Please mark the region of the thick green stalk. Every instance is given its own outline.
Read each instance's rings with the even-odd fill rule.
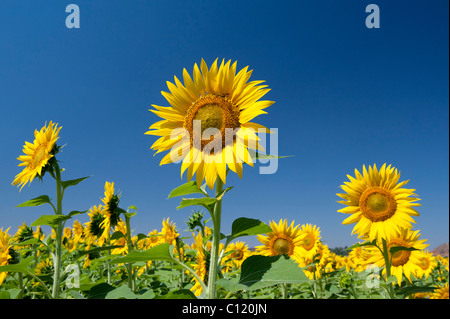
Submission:
[[[126,214],[125,215],[125,219],[127,232],[126,237],[128,252],[129,253],[133,250],[133,246],[131,236],[130,216]],[[127,263],[127,266],[126,266],[128,274],[128,285],[131,290],[134,291],[135,286],[133,274],[133,268],[131,263]]]
[[[61,266],[62,242],[62,237],[63,227],[62,222],[59,222],[55,231],[56,241],[55,248],[54,269],[53,288],[52,293],[53,299],[58,299],[60,291],[59,286],[60,286]],[[57,201],[56,214],[61,216],[62,212],[62,193],[61,176],[61,172],[58,164],[55,164],[55,174],[57,193]]]
[[[213,238],[209,273],[208,284],[207,299],[216,299],[216,283],[219,266],[218,264],[219,254],[220,232],[221,220],[221,216],[222,200],[220,199],[215,204],[212,218],[214,230],[213,231]],[[223,190],[223,183],[219,176],[217,179],[216,190],[216,199]]]
[[[389,255],[389,251],[388,249],[386,240],[384,238],[382,239],[383,247],[382,253],[385,261],[386,277],[386,283],[391,275],[391,261]],[[394,298],[393,288],[391,283],[387,283],[387,290],[389,295],[391,299],[395,299]]]

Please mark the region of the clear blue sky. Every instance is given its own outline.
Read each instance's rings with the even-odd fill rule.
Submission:
[[[158,166],[162,156],[148,149],[156,138],[143,133],[159,118],[148,110],[152,104],[169,105],[159,92],[167,89],[165,82],[181,75],[184,67],[189,70],[203,58],[210,64],[218,57],[238,61],[238,70],[248,65],[254,70],[251,80],[265,80],[272,90],[265,97],[276,102],[256,122],[279,130],[279,154],[296,156],[281,160],[276,175],[260,175],[257,168],[245,167],[243,180],[233,175],[227,181],[227,186],[234,186],[224,200],[222,232],[229,233],[233,219],[243,216],[269,221],[285,218],[298,224],[313,223],[320,227],[323,239],[332,247],[353,244],[358,239],[350,234],[353,227],[340,224],[346,215],[336,212],[342,207],[336,194],[347,175],[363,165],[390,163],[402,172],[401,180],[410,179],[409,187],[416,189],[422,204],[416,227],[432,248],[449,240],[449,63],[449,4],[447,0],[424,1],[165,1],[39,1],[3,1],[0,5],[0,131],[1,146],[0,167],[0,227],[11,227],[13,233],[22,222],[30,224],[41,214],[51,214],[48,207],[14,208],[18,204],[43,193],[55,198],[54,181],[47,175],[42,184],[37,181],[19,191],[11,182],[20,169],[17,165],[24,141],[33,141],[33,130],[52,120],[62,125],[60,144],[68,143],[58,158],[66,170],[63,177],[70,179],[91,175],[89,179],[67,192],[64,201],[64,211],[85,210],[100,203],[105,181],[113,181],[122,193],[121,207],[135,205],[140,209],[131,226],[139,233],[161,228],[162,219],[170,217],[182,231],[191,209],[176,210],[179,199],[166,199],[170,191],[181,183],[179,165]],[[378,4],[381,11],[381,29],[367,29],[365,7],[370,3]],[[67,29],[65,7],[71,3],[79,5],[81,13],[81,29]],[[79,221],[86,222],[86,214]]]

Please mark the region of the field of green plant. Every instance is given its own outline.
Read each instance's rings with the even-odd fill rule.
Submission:
[[[271,133],[269,129],[250,121],[275,102],[258,100],[270,90],[260,81],[247,82],[252,72],[247,67],[237,72],[236,63],[215,61],[209,68],[203,59],[199,67],[195,64],[192,77],[183,69],[184,86],[175,76],[175,84],[168,82],[170,93],[161,92],[172,107],[153,106],[152,112],[163,119],[151,125],[146,134],[160,136],[151,147],[158,152],[169,151],[161,160],[161,165],[181,161],[181,173],[186,172],[188,181],[168,192],[168,198],[179,198],[179,210],[201,209],[192,213],[185,225],[174,225],[169,216],[163,220],[161,229],[148,229],[148,233],[132,233],[134,216],[139,213],[137,206],[123,207],[114,182],[105,181],[104,190],[99,190],[100,201],[86,210],[64,211],[64,195],[75,187],[82,187],[86,178],[66,179],[70,164],[62,170],[58,158],[61,146],[57,144],[61,129],[57,123],[50,122],[34,132],[34,142],[25,142],[22,155],[18,157],[21,170],[11,183],[21,188],[37,179],[53,185],[55,192],[18,203],[18,207],[47,206],[54,214],[42,215],[29,225],[0,225],[0,299],[159,299],[192,298],[215,299],[402,299],[406,298],[449,299],[449,259],[432,255],[427,249],[428,245],[419,230],[413,230],[419,198],[414,189],[405,188],[408,181],[401,181],[398,169],[389,165],[363,167],[362,172],[356,169],[340,187],[339,202],[344,207],[337,212],[347,215],[342,224],[354,224],[353,232],[361,240],[348,249],[348,256],[336,255],[322,240],[320,225],[300,224],[287,220],[263,221],[251,216],[243,216],[233,221],[231,229],[222,229],[222,204],[234,187],[225,185],[228,174],[236,173],[241,179],[244,166],[253,166],[256,159],[274,160],[281,157],[266,154],[260,146],[257,134]],[[249,247],[244,240],[254,235],[261,245]],[[188,227],[191,236],[183,236],[179,230]],[[52,230],[48,234],[42,231],[44,226]]]

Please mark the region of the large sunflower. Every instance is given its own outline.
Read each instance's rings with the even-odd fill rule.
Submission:
[[[187,170],[187,177],[190,181],[195,173],[198,186],[205,180],[209,188],[213,188],[218,175],[225,184],[227,167],[242,178],[243,162],[253,166],[253,160],[247,148],[262,150],[255,132],[270,132],[264,126],[251,122],[257,115],[268,114],[263,110],[275,102],[269,101],[259,101],[269,90],[266,85],[259,85],[265,81],[257,81],[247,82],[253,72],[246,67],[236,74],[237,62],[223,61],[218,68],[217,58],[208,70],[206,62],[202,59],[200,68],[195,64],[193,70],[193,80],[185,68],[183,72],[184,85],[175,77],[175,84],[167,82],[170,92],[161,92],[171,106],[167,107],[152,105],[155,109],[149,110],[164,119],[150,126],[149,130],[146,134],[161,136],[151,147],[156,153],[171,150],[161,161],[159,165],[182,161],[181,174]]]
[[[286,254],[299,263],[302,259],[299,251],[299,247],[302,243],[302,235],[298,225],[294,227],[294,220],[288,228],[287,220],[280,220],[278,224],[274,221],[269,222],[272,232],[265,235],[257,235],[257,238],[263,245],[256,247],[258,253],[267,256],[273,256]]]
[[[412,207],[421,205],[414,202],[420,200],[414,192],[414,189],[407,189],[402,187],[409,182],[407,181],[399,182],[400,174],[395,167],[383,165],[379,171],[374,163],[373,169],[370,165],[368,172],[363,165],[363,174],[355,169],[355,178],[347,174],[350,182],[345,182],[341,187],[346,193],[337,195],[345,200],[339,202],[348,206],[337,211],[351,215],[343,221],[343,224],[349,224],[356,223],[351,234],[357,233],[362,238],[367,236],[369,240],[387,238],[396,233],[401,228],[411,228],[415,220],[410,216],[419,216],[419,213]]]
[[[419,239],[420,235],[419,231],[413,231],[409,229],[403,228],[400,231],[386,239],[387,247],[389,251],[394,247],[404,247],[416,250],[402,250],[398,251],[393,254],[389,253],[389,257],[391,261],[391,274],[397,277],[398,284],[401,285],[403,274],[411,282],[411,274],[415,274],[420,271],[418,261],[421,256],[421,250],[425,249],[429,244],[425,244],[426,239]],[[386,267],[384,257],[378,248],[373,246],[368,246],[368,250],[371,256],[367,261],[367,264],[374,264],[380,267]],[[383,274],[386,274],[386,268],[383,269]]]
[[[23,150],[24,155],[19,156],[17,159],[22,162],[17,166],[25,166],[21,172],[17,175],[11,185],[22,185],[20,190],[24,187],[27,182],[30,184],[36,176],[42,177],[45,172],[45,168],[51,158],[53,158],[58,149],[55,146],[56,141],[59,139],[58,135],[61,128],[56,126],[59,124],[50,122],[49,125],[42,127],[39,131],[35,129],[34,136],[35,138],[32,144],[26,141]]]

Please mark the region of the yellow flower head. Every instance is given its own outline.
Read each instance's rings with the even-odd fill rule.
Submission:
[[[223,258],[223,262],[227,265],[226,270],[230,270],[234,267],[236,268],[240,268],[244,260],[250,256],[251,252],[248,247],[244,242],[237,241],[237,242],[229,244],[226,249],[225,253],[231,252]]]
[[[59,124],[50,122],[49,125],[41,128],[41,130],[35,130],[34,135],[35,138],[33,143],[25,142],[23,149],[24,155],[19,156],[18,160],[22,162],[17,166],[24,166],[23,170],[17,175],[11,185],[22,185],[20,189],[27,183],[31,183],[36,176],[42,177],[45,172],[45,168],[49,162],[49,160],[53,158],[58,149],[55,146],[56,141],[59,139],[58,135],[61,128],[56,126]]]
[[[431,294],[430,299],[449,299],[449,284],[448,282],[444,284],[437,289]]]
[[[176,226],[175,223],[170,222],[168,217],[166,220],[163,220],[163,227],[161,231],[162,235],[163,242],[168,243],[171,245],[175,245],[175,241],[179,234],[176,230]]]
[[[320,240],[321,239],[320,232],[320,228],[315,225],[306,224],[301,226],[300,230],[301,234],[300,253],[302,257],[307,259],[311,259],[318,253]]]
[[[424,250],[426,251],[422,251],[418,254],[416,254],[416,263],[419,267],[417,269],[414,275],[418,278],[422,278],[424,275],[426,279],[427,278],[429,277],[435,267],[437,267],[437,259],[428,250]]]
[[[397,277],[398,284],[401,285],[402,279],[404,274],[406,278],[411,281],[411,274],[415,274],[419,271],[420,273],[418,262],[421,256],[421,250],[424,250],[429,244],[425,244],[426,240],[419,239],[420,235],[419,231],[413,231],[407,228],[403,228],[394,235],[392,235],[386,240],[389,257],[391,261],[391,274]],[[368,246],[367,249],[372,256],[367,260],[367,264],[374,264],[380,267],[385,267],[385,260],[379,249],[373,246]],[[390,251],[394,247],[401,247],[412,248],[416,250],[400,250],[391,254]],[[384,268],[382,273],[386,273],[386,269]]]
[[[103,227],[104,231],[103,237],[108,238],[111,228],[114,228],[120,220],[120,214],[117,210],[119,202],[119,195],[115,194],[114,183],[107,182],[106,180],[104,188],[104,198],[101,199],[103,203],[103,213],[105,217],[101,226]]]
[[[265,235],[257,235],[257,239],[264,245],[255,247],[259,253],[266,256],[273,256],[286,254],[296,261],[300,261],[301,257],[299,253],[299,247],[301,244],[302,239],[301,235],[301,231],[298,227],[298,225],[294,227],[294,220],[288,228],[287,220],[280,220],[278,224],[274,221],[269,222],[272,232]]]
[[[209,69],[206,63],[202,58],[200,69],[195,63],[193,71],[193,79],[184,68],[183,73],[184,86],[178,78],[174,76],[175,84],[167,82],[170,93],[166,92],[161,92],[171,106],[165,107],[154,105],[151,111],[163,119],[151,125],[147,134],[161,136],[150,148],[158,152],[171,150],[161,161],[160,165],[171,163],[177,161],[182,161],[181,174],[187,170],[187,177],[190,181],[195,173],[198,186],[205,180],[209,188],[213,188],[218,175],[225,184],[227,167],[242,178],[243,162],[253,166],[253,160],[247,149],[257,149],[263,151],[262,146],[258,142],[259,138],[254,131],[269,132],[264,126],[250,122],[255,117],[262,114],[268,114],[264,110],[275,102],[269,101],[259,101],[269,90],[266,85],[259,85],[265,81],[248,81],[252,73],[247,66],[236,74],[237,63],[223,60],[219,67],[216,59]]]
[[[343,221],[343,224],[349,224],[356,223],[351,234],[358,233],[360,238],[367,236],[369,240],[388,238],[398,232],[400,228],[406,228],[410,229],[415,221],[411,216],[419,216],[419,213],[412,207],[421,205],[414,202],[419,200],[414,193],[415,189],[406,189],[402,187],[409,181],[398,182],[401,174],[393,167],[384,164],[379,171],[375,165],[367,171],[365,166],[363,166],[363,174],[355,169],[355,178],[348,175],[350,182],[345,182],[341,187],[346,193],[337,195],[345,200],[338,202],[348,206],[337,211],[351,215]]]

